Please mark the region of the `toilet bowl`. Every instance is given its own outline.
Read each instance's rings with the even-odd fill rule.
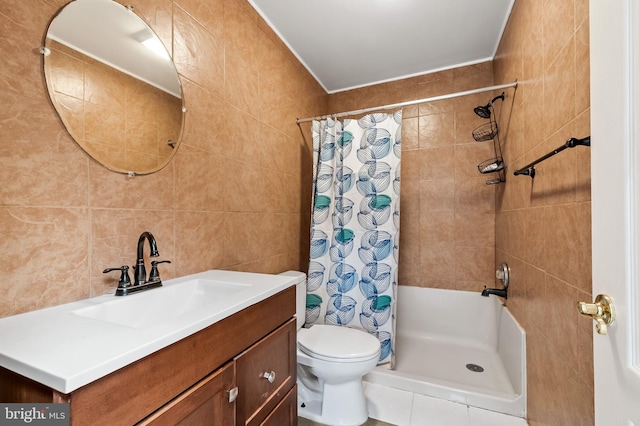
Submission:
[[[296,312],[298,329],[297,340],[298,415],[313,421],[334,426],[351,426],[360,425],[367,421],[368,415],[362,381],[362,377],[376,367],[380,354],[380,344],[378,339],[364,331],[346,327],[318,324],[304,329],[306,302],[306,275],[300,272],[291,271],[282,273],[300,278],[296,286],[297,303]]]

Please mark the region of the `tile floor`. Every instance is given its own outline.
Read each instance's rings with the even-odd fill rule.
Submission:
[[[365,383],[365,393],[367,397],[370,419],[364,426],[503,426],[527,426],[526,420],[516,417],[480,409],[440,399],[428,397],[410,392],[394,389],[370,383]],[[316,423],[300,418],[298,426],[316,426]]]
[[[314,422],[309,420],[301,417],[299,417],[298,420],[298,426],[325,426],[321,424],[316,422]],[[363,426],[392,426],[394,425],[377,420],[373,419],[369,419]]]

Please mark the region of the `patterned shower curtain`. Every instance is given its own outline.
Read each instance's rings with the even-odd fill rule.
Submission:
[[[401,133],[402,110],[393,114],[379,113],[368,115],[357,120],[338,121],[329,119],[313,122],[312,131],[314,150],[314,176],[310,258],[307,287],[306,324],[319,323],[352,327],[364,329],[379,339],[381,346],[380,363],[390,362],[394,366],[394,339],[398,260]]]

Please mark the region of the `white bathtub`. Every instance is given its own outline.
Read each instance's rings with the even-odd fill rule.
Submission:
[[[404,286],[398,287],[396,335],[396,363],[394,371],[386,365],[378,366],[363,379],[368,382],[429,396],[440,398],[480,408],[526,418],[526,350],[525,333],[497,296],[482,297],[480,293]],[[466,364],[476,365],[484,368],[483,372],[471,371]]]

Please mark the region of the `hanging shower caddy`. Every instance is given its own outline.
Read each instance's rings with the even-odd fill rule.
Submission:
[[[499,128],[492,112],[493,108],[493,104],[496,100],[500,99],[504,101],[505,95],[504,91],[501,95],[497,96],[486,105],[474,108],[474,112],[482,118],[489,119],[489,122],[476,127],[472,132],[473,139],[479,142],[483,142],[491,140],[493,144],[494,157],[478,164],[478,171],[482,174],[486,174],[497,173],[497,177],[486,182],[487,185],[491,185],[506,182],[504,170],[505,166],[501,151],[499,136]]]

